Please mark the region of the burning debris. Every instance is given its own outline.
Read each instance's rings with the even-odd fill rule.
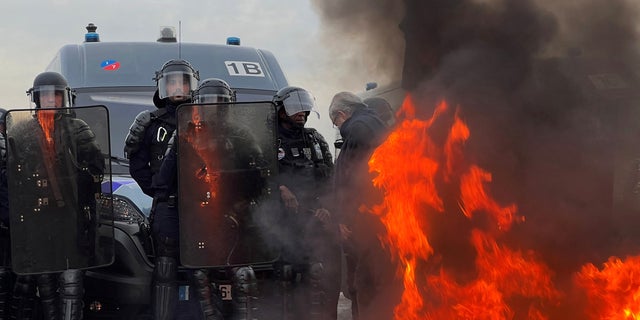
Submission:
[[[386,194],[380,204],[369,209],[386,227],[378,237],[399,267],[397,275],[404,287],[395,310],[395,319],[638,319],[637,298],[640,288],[640,271],[636,267],[640,249],[640,199],[638,195],[640,149],[636,140],[640,135],[640,57],[638,50],[638,5],[629,1],[585,1],[574,4],[560,4],[547,1],[404,0],[380,2],[378,6],[363,1],[315,2],[334,28],[373,22],[378,26],[396,26],[405,36],[402,83],[410,93],[402,108],[398,126],[370,160],[370,170],[378,174],[373,183]],[[365,35],[367,44],[384,43],[389,32],[374,31]],[[395,57],[400,48],[387,47],[369,55]],[[381,71],[392,73],[398,71],[384,66]],[[362,19],[367,12],[378,19]],[[383,10],[391,13],[384,22]],[[399,20],[398,9],[405,13]]]

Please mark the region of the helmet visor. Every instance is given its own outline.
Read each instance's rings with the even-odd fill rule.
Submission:
[[[285,109],[286,115],[291,116],[300,112],[314,112],[319,116],[318,112],[315,109],[315,100],[313,96],[309,93],[305,91],[298,90],[290,93],[281,101]]]
[[[196,96],[195,101],[197,103],[217,103],[230,102],[231,100],[231,96],[227,94],[200,94]]]
[[[197,78],[191,72],[175,71],[168,72],[163,72],[158,80],[158,88],[159,96],[161,99],[173,97],[185,99],[191,96],[191,91],[197,87]]]
[[[56,85],[41,85],[33,88],[30,92],[31,97],[31,101],[38,107],[43,108],[57,108],[70,107],[70,101],[69,97],[70,93],[66,86]]]

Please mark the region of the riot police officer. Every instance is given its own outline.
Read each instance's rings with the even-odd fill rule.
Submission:
[[[206,147],[215,154],[217,149],[224,150],[223,156],[217,158],[218,168],[214,168],[222,171],[229,170],[234,173],[227,173],[223,179],[227,186],[232,184],[237,187],[227,187],[230,192],[221,191],[218,199],[223,203],[227,203],[227,208],[232,207],[238,225],[245,225],[248,205],[251,201],[259,196],[260,191],[264,186],[264,181],[259,174],[260,168],[265,167],[263,152],[251,131],[236,119],[231,119],[230,109],[236,100],[236,94],[225,80],[217,78],[209,78],[202,81],[194,94],[194,103],[203,104],[218,104],[214,106],[204,106],[199,110],[210,109],[215,110],[215,122],[209,132],[209,141]],[[251,265],[245,265],[228,268],[217,269],[218,280],[231,281],[232,285],[233,304],[232,313],[234,319],[253,319],[253,313],[257,308],[255,302],[257,295],[257,281],[255,273]],[[243,250],[235,249],[241,255],[251,255]],[[219,207],[223,214],[225,205]],[[221,275],[225,279],[218,279]],[[225,240],[232,242],[230,238]]]
[[[35,77],[32,88],[27,91],[37,111],[29,121],[23,122],[24,126],[16,128],[14,134],[8,137],[7,145],[10,155],[13,151],[16,155],[8,157],[14,161],[23,157],[29,158],[29,151],[52,156],[47,166],[46,184],[40,182],[39,187],[43,192],[50,192],[54,194],[55,205],[49,207],[43,204],[42,210],[69,210],[70,219],[78,224],[69,228],[79,227],[72,233],[76,236],[73,241],[78,245],[73,249],[75,258],[72,262],[66,255],[66,265],[90,265],[93,258],[95,234],[89,220],[95,221],[96,194],[100,188],[101,178],[104,172],[105,164],[100,148],[96,142],[95,135],[83,120],[75,118],[67,108],[72,107],[73,97],[66,79],[60,74],[55,72],[44,72]],[[12,317],[20,319],[32,317],[31,309],[36,287],[40,298],[45,319],[83,319],[84,273],[79,269],[67,269],[61,273],[44,273],[33,276],[29,275],[19,275],[16,280],[12,305]],[[55,185],[54,181],[70,176],[78,177],[73,180],[73,189],[80,191],[76,194],[66,193],[63,186]],[[21,166],[14,163],[10,168],[19,167],[18,171],[32,171],[30,175],[38,175],[39,164]],[[61,236],[60,240],[55,238],[49,250],[54,251],[67,246]],[[59,174],[53,166],[60,161],[67,163]],[[22,205],[16,197],[11,197],[11,207]],[[69,157],[64,160],[53,154],[59,150]],[[25,182],[16,184],[16,190],[20,193],[21,187],[30,184]],[[51,147],[49,154],[41,149]],[[37,227],[26,224],[31,228]],[[44,108],[53,110],[39,110]]]
[[[329,211],[324,208],[322,200],[329,192],[333,163],[329,147],[324,138],[317,130],[305,127],[309,114],[315,112],[315,100],[309,92],[299,87],[285,87],[278,91],[273,100],[277,108],[278,124],[278,150],[279,172],[278,181],[281,201],[284,211],[282,223],[286,225],[286,238],[295,239],[293,243],[284,240],[282,244],[282,260],[278,266],[283,282],[298,292],[294,294],[284,293],[285,305],[292,305],[291,309],[285,308],[285,317],[299,319],[307,317],[314,319],[336,318],[340,276],[340,247],[334,236]],[[286,301],[291,297],[296,301]]]
[[[170,140],[176,128],[176,110],[180,104],[192,102],[192,92],[197,85],[200,76],[188,61],[175,59],[166,62],[156,74],[155,79],[157,87],[153,100],[158,109],[152,112],[144,111],[137,116],[125,141],[125,155],[130,159],[130,173],[145,193],[154,198],[151,225],[156,257],[154,269],[152,293],[152,304],[154,319],[173,319],[177,301],[177,271],[179,263],[179,218],[177,206],[177,191],[174,183],[175,169],[175,155],[168,153]],[[217,315],[212,305],[210,295],[204,294],[199,297],[205,319],[214,319]],[[208,281],[201,272],[196,271],[194,275],[198,292],[207,291]]]
[[[11,293],[12,275],[10,267],[10,246],[8,229],[9,221],[9,202],[6,175],[6,152],[5,129],[5,118],[6,110],[0,107],[0,320],[4,319],[8,319],[8,311],[9,300]]]

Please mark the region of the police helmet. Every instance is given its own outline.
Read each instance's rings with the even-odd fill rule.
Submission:
[[[209,78],[204,80],[203,80],[196,90],[194,92],[193,99],[194,103],[205,103],[228,102],[236,102],[236,94],[224,80],[216,78]]]
[[[179,99],[185,99],[190,98],[194,89],[197,85],[199,78],[199,73],[192,66],[189,62],[181,59],[173,59],[164,63],[160,71],[156,71],[154,79],[157,85],[159,98],[162,99],[172,97],[176,97]],[[184,93],[183,86],[181,86],[188,83],[188,91]],[[176,87],[171,87],[170,85],[174,86],[177,84],[183,84]],[[169,87],[173,92],[166,92]]]
[[[48,71],[50,72],[43,72],[36,76],[33,83],[33,87],[28,90],[26,94],[30,96],[30,101],[34,103],[36,108],[70,107],[73,102],[71,89],[69,88],[67,80],[60,73]],[[62,104],[57,106],[57,98],[62,97]]]
[[[316,113],[319,119],[320,116],[316,109],[315,98],[306,90],[299,87],[290,86],[280,89],[273,98],[273,101],[276,106],[278,111],[283,108],[287,115],[290,116],[300,112],[312,112]]]

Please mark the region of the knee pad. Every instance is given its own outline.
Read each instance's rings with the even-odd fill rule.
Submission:
[[[60,293],[61,297],[66,298],[75,298],[82,297],[84,293],[83,278],[83,272],[80,270],[66,270],[60,275],[59,280]]]
[[[175,281],[177,277],[177,262],[175,258],[166,256],[161,256],[156,259],[156,262],[154,270],[154,274],[156,282],[161,283],[171,283]]]
[[[14,294],[18,296],[29,296],[31,295],[35,296],[35,292],[36,286],[35,277],[26,275],[18,275],[14,287]]]
[[[237,289],[241,292],[246,295],[250,295],[254,294],[257,290],[257,279],[254,272],[253,268],[249,266],[244,266],[246,267],[241,267],[234,269],[234,282]]]
[[[53,274],[42,274],[37,276],[37,281],[38,291],[40,296],[42,300],[47,300],[56,299],[57,295],[58,284],[56,280],[56,276]]]
[[[207,271],[202,269],[198,269],[193,272],[193,276],[195,284],[198,288],[210,287],[208,273]]]

